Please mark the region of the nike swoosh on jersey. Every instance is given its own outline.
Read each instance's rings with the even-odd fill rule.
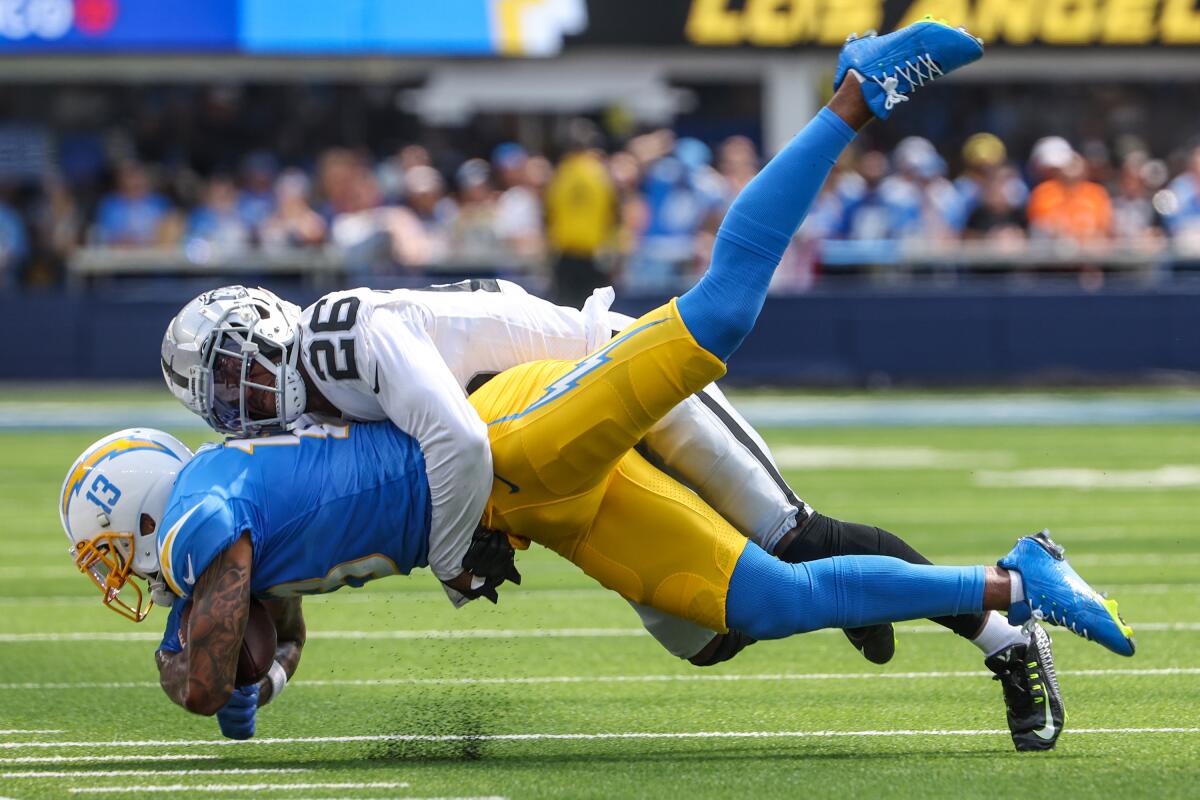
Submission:
[[[380,390],[379,377],[379,365],[376,363],[373,391],[375,394],[379,394]]]
[[[159,550],[160,560],[160,565],[163,575],[171,589],[177,594],[182,596],[183,592],[179,591],[179,586],[174,582],[173,569],[174,565],[171,551],[176,537],[186,522],[194,512],[200,508],[202,504],[197,504],[184,513],[176,523],[170,529],[165,537]]]
[[[194,584],[195,582],[194,568],[190,552],[187,557],[187,574],[184,578],[184,580],[189,586]]]

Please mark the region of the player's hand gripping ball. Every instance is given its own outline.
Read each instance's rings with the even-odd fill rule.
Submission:
[[[263,603],[252,598],[250,603],[247,623],[239,653],[235,686],[240,687],[258,683],[266,677],[274,660],[277,646],[277,634],[272,618]],[[189,602],[182,612],[180,622],[179,637],[181,645],[186,648],[192,604]]]

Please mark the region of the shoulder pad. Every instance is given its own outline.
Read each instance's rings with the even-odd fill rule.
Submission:
[[[159,560],[162,576],[174,593],[184,599],[189,597],[197,578],[218,554],[222,552],[236,540],[240,532],[236,530],[232,512],[227,503],[215,496],[207,495],[193,501],[178,503],[164,518],[158,541]]]

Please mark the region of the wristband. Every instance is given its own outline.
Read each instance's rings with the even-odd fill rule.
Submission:
[[[268,703],[277,698],[283,691],[287,684],[288,678],[285,669],[278,661],[274,661],[268,672],[267,679],[272,688]]]

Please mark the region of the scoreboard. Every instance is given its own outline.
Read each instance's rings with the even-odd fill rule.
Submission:
[[[610,46],[642,45],[711,48],[768,48],[839,47],[849,33],[871,30],[890,31],[928,15],[967,27],[989,46],[1088,46],[1127,47],[1200,45],[1200,11],[1197,0],[654,0],[591,0],[587,32],[571,42]]]
[[[929,15],[966,26],[990,46],[1127,47],[1200,45],[1200,0],[273,0],[271,0],[0,0],[0,54],[175,53],[232,53],[253,55],[410,56],[490,57],[550,56],[574,47],[672,47],[700,49],[787,49],[840,46],[847,34],[872,29],[887,31]]]
[[[0,53],[36,54],[127,53],[164,54],[204,52],[285,55],[373,55],[452,56],[549,55],[561,49],[564,33],[581,33],[586,23],[586,0],[0,0]]]

